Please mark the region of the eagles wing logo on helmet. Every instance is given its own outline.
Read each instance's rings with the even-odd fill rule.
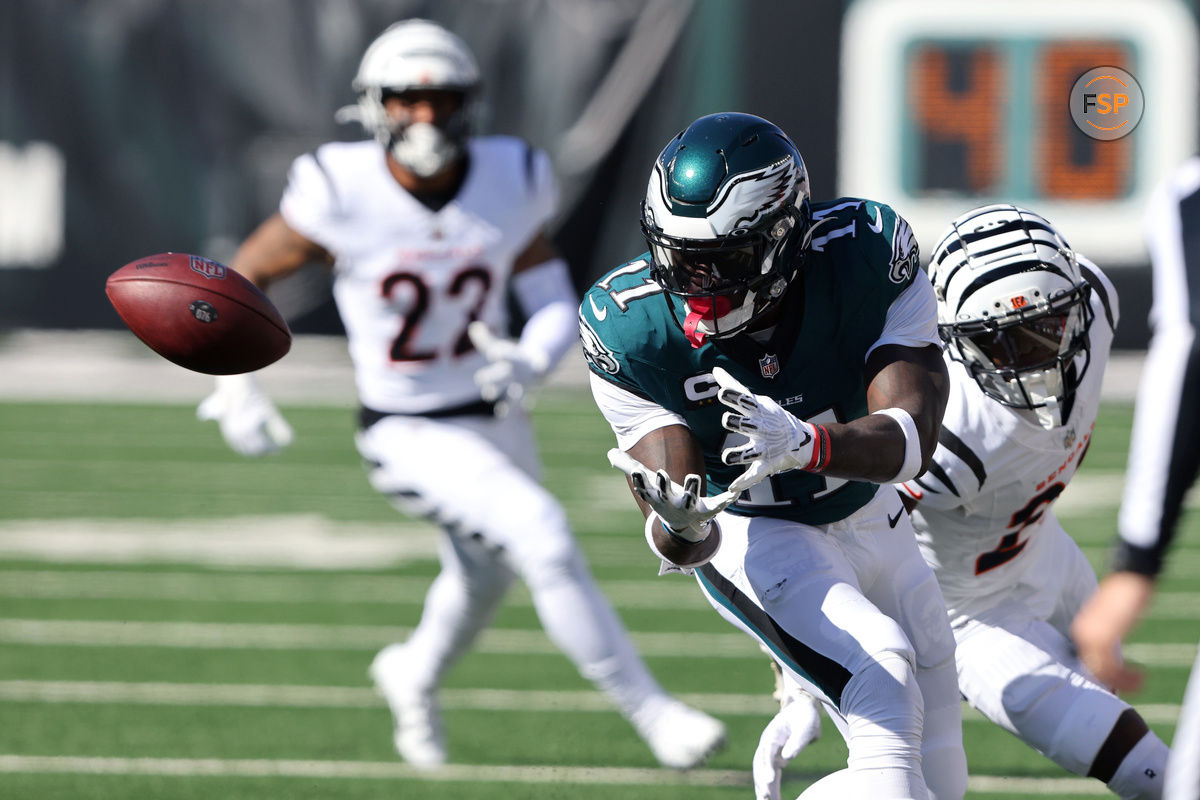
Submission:
[[[801,266],[811,224],[807,175],[802,157],[792,141],[775,124],[749,114],[724,112],[699,118],[667,144],[655,162],[642,211],[642,229],[651,250],[651,277],[680,302],[672,308],[692,346],[701,347],[706,339],[734,336],[765,316],[781,299]]]
[[[749,209],[749,213],[744,213],[728,222],[728,226],[713,224],[721,232],[736,233],[740,230],[754,227],[766,216],[777,211],[782,203],[793,194],[799,175],[794,159],[788,156],[760,171],[739,176],[725,186],[708,210],[711,217],[716,217],[718,209],[728,201],[727,210],[735,213]]]

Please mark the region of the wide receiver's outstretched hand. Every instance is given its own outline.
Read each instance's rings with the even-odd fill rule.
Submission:
[[[496,403],[496,414],[503,417],[515,406],[528,404],[529,388],[545,374],[548,364],[523,351],[516,341],[496,336],[483,322],[476,320],[467,325],[467,333],[472,345],[490,362],[475,372],[474,378],[484,400]]]
[[[745,435],[749,441],[725,449],[722,453],[722,461],[728,465],[748,465],[746,471],[731,482],[728,489],[736,495],[774,474],[793,469],[816,471],[823,469],[829,458],[829,438],[824,428],[801,420],[788,412],[770,397],[755,394],[721,367],[715,367],[712,374],[719,387],[717,399],[734,411],[723,413],[722,425],[727,430]]]
[[[294,437],[293,430],[258,384],[251,374],[217,376],[216,389],[197,408],[197,417],[202,420],[216,420],[227,444],[240,455],[254,457],[275,453],[290,445]]]
[[[686,476],[682,485],[675,483],[663,469],[653,473],[644,465],[622,450],[613,448],[608,453],[609,462],[629,477],[633,490],[654,512],[647,518],[646,535],[648,545],[663,562],[667,571],[686,571],[704,564],[715,554],[720,542],[719,529],[712,521],[715,516],[736,500],[738,494],[727,491],[712,497],[700,496],[701,477],[695,473]]]

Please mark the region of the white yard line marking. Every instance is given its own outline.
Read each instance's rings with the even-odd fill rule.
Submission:
[[[433,577],[359,575],[335,576],[214,574],[190,572],[146,572],[123,570],[87,571],[71,570],[0,570],[0,597],[51,599],[87,599],[296,604],[422,604]],[[644,579],[599,581],[599,585],[612,604],[620,608],[637,609],[708,610],[710,606],[691,581],[682,578],[662,580],[656,577]],[[1200,592],[1160,592],[1147,617],[1162,619],[1200,619]],[[533,605],[525,587],[518,582],[504,602],[529,608]]]
[[[144,572],[124,570],[87,571],[65,570],[0,570],[0,598],[152,600],[228,603],[329,604],[377,603],[381,604],[422,603],[433,577],[358,575],[339,576],[251,575],[181,572]],[[711,607],[691,580],[664,580],[653,577],[643,580],[623,580],[599,581],[600,587],[614,605],[625,608],[707,609]],[[516,584],[505,603],[529,607],[533,604],[524,585]]]
[[[364,687],[293,685],[170,683],[164,682],[43,681],[0,680],[0,700],[13,702],[134,704],[143,705],[358,708],[383,707],[383,700],[373,689]],[[441,689],[438,698],[444,708],[460,710],[497,711],[615,712],[615,707],[599,692],[587,690],[573,691],[473,689]],[[779,707],[767,693],[759,695],[733,694],[683,694],[680,698],[717,714],[770,717]]]
[[[244,759],[121,758],[0,754],[0,773],[72,774],[79,775],[150,775],[172,777],[291,777],[329,779],[400,779],[445,782],[657,786],[672,785],[721,787],[751,787],[749,771],[704,769],[681,772],[663,769],[612,767],[532,766],[449,764],[433,771],[421,771],[399,762],[333,761]],[[1106,787],[1096,781],[1082,778],[1012,778],[999,776],[979,775],[969,777],[968,788],[976,793],[1006,793],[1057,796],[1108,794]]]
[[[391,626],[164,622],[17,619],[3,618],[0,622],[0,642],[41,645],[122,646],[195,648],[357,650],[375,649],[407,637],[412,629]],[[757,646],[749,637],[737,632],[717,633],[642,632],[630,634],[644,656],[691,658],[699,657],[764,659]],[[541,630],[519,630],[490,628],[481,637],[475,651],[497,654],[556,654],[560,652]]]
[[[190,564],[237,568],[272,568],[322,570],[377,569],[419,561],[436,561],[439,531],[435,526],[396,515],[394,523],[335,522],[316,513],[208,519],[153,520],[75,519],[53,520],[20,520],[0,522],[0,559],[90,564],[140,564],[147,563]],[[611,536],[590,536],[582,543],[592,564],[611,566],[643,566],[650,575],[649,555],[634,531],[625,536],[616,530]]]
[[[232,684],[141,682],[0,680],[0,701],[56,703],[102,703],[146,705],[329,708],[360,708],[383,707],[383,701],[373,689],[365,687],[264,684]],[[599,693],[591,690],[560,690],[441,689],[438,696],[443,707],[456,710],[491,711],[616,712],[611,703]],[[692,693],[679,695],[682,700],[712,713],[727,716],[771,716],[777,709],[776,702],[767,694]],[[1181,708],[1176,704],[1139,704],[1136,708],[1145,721],[1156,724],[1175,724]],[[989,724],[982,714],[964,705],[963,718],[965,723]]]
[[[295,515],[176,521],[118,520],[88,520],[84,519],[12,521],[0,524],[0,559],[36,560],[69,563],[182,563],[229,567],[277,567],[307,569],[372,569],[420,560],[436,560],[437,528],[398,517],[395,524],[336,523],[317,515]]]
[[[1085,796],[1112,796],[1105,785],[1096,780],[1085,778],[1023,778],[999,776],[973,775],[968,778],[968,788],[971,792],[981,794],[1011,794],[1044,795],[1055,797],[1080,795]]]
[[[449,764],[433,771],[421,771],[399,762],[150,758],[122,758],[50,756],[0,755],[0,772],[19,772],[106,775],[154,775],[178,777],[207,776],[240,777],[290,777],[348,779],[416,779],[441,782],[448,781],[554,784],[740,786],[750,786],[750,772],[731,770],[696,770],[684,773],[662,769],[607,767],[531,766]]]
[[[156,622],[108,620],[51,620],[0,618],[0,643],[47,645],[169,647],[186,648],[352,650],[373,649],[408,637],[410,629],[392,626],[287,624]],[[756,643],[743,633],[631,632],[631,636],[642,655],[652,657],[764,658]],[[489,629],[482,635],[476,651],[495,654],[555,654],[560,652],[541,630]],[[1197,645],[1185,643],[1129,644],[1124,651],[1130,659],[1150,665],[1166,667],[1191,667],[1196,657]]]

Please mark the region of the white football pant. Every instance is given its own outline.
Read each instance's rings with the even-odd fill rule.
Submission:
[[[1029,535],[1051,538],[1043,557],[1007,595],[973,606],[965,602],[951,612],[956,642],[959,686],[966,700],[990,719],[1056,763],[1077,775],[1086,776],[1119,717],[1131,707],[1094,681],[1075,654],[1068,627],[1081,605],[1095,590],[1097,583],[1093,567],[1050,512]],[[1157,796],[1160,791],[1168,748],[1150,732],[1125,758],[1137,761],[1119,769],[1110,787],[1123,797]]]
[[[895,489],[883,486],[870,503],[846,519],[820,528],[769,517],[746,517],[723,512],[719,517],[724,542],[714,559],[695,573],[708,599],[723,617],[758,640],[803,688],[822,700],[849,745],[848,771],[835,779],[842,798],[854,797],[956,800],[966,793],[967,771],[961,736],[961,703],[955,679],[954,641],[937,581],[918,551],[909,518]]]
[[[429,590],[420,622],[406,644],[412,658],[411,669],[426,684],[417,688],[431,691],[492,618],[515,574],[525,581],[545,631],[583,675],[608,695],[629,719],[648,700],[665,694],[637,655],[618,617],[597,587],[568,528],[565,511],[536,479],[539,469],[533,432],[526,414],[515,411],[503,418],[468,416],[441,419],[387,416],[356,437],[359,450],[368,463],[370,483],[404,512],[436,521],[447,533],[439,548],[442,570]]]

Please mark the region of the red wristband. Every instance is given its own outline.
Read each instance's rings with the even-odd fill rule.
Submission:
[[[812,458],[804,470],[811,472],[822,472],[828,464],[831,455],[830,438],[827,429],[822,425],[807,423],[812,428],[814,437],[817,441],[814,444]]]

